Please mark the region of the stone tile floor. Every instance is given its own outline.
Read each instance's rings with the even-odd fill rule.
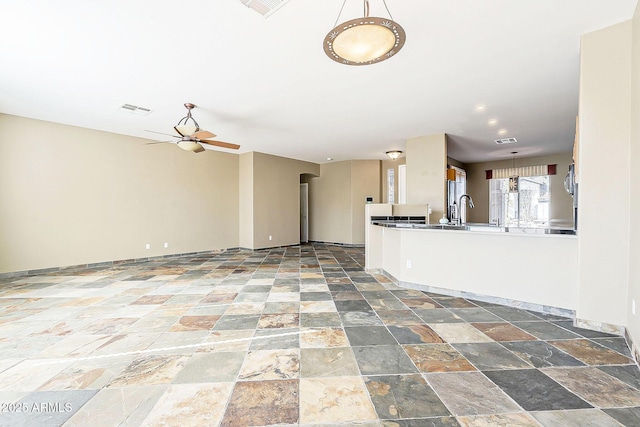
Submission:
[[[574,327],[569,319],[486,303],[399,288],[384,277],[363,272],[363,249],[318,244],[293,247],[168,258],[0,279],[0,426],[262,426],[266,425],[415,427],[420,426],[640,426],[640,375],[623,338]]]

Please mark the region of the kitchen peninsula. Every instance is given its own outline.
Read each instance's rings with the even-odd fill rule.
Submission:
[[[391,205],[366,205],[366,269],[370,271],[381,271],[397,280],[400,286],[456,296],[460,296],[566,316],[574,316],[578,303],[578,241],[572,230],[558,229],[513,229],[484,225],[457,226],[434,224],[421,224],[419,220],[394,221],[383,218],[391,216]]]

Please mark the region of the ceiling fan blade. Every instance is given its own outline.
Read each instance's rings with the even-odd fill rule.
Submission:
[[[145,143],[145,145],[151,145],[167,143],[173,143],[173,141],[157,141],[155,142]]]
[[[199,139],[213,138],[217,136],[217,135],[205,130],[201,130],[192,134],[191,136],[196,138]]]
[[[232,149],[239,149],[240,145],[224,142],[220,141],[206,140],[201,140],[198,142],[202,143],[215,146]]]
[[[200,144],[197,149],[193,150],[194,153],[199,153],[205,151],[206,151]]]
[[[172,134],[163,133],[149,130],[145,130],[145,132],[148,132],[162,135],[169,136],[176,138],[178,138],[180,137]]]

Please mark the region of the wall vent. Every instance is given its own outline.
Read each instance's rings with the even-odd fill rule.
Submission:
[[[267,17],[276,11],[290,0],[240,0],[244,5],[258,12]]]
[[[499,139],[495,140],[495,143],[499,145],[506,144],[510,144],[517,143],[517,142],[516,138],[506,138],[502,139]]]
[[[130,104],[125,104],[120,107],[120,110],[128,112],[139,115],[147,115],[149,114],[153,111],[147,108],[137,106]]]

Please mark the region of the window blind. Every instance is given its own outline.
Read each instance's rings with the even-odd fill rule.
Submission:
[[[500,169],[486,170],[486,179],[503,179],[515,176],[526,177],[552,175],[556,175],[557,164],[547,165],[524,166],[512,168],[504,168]]]

